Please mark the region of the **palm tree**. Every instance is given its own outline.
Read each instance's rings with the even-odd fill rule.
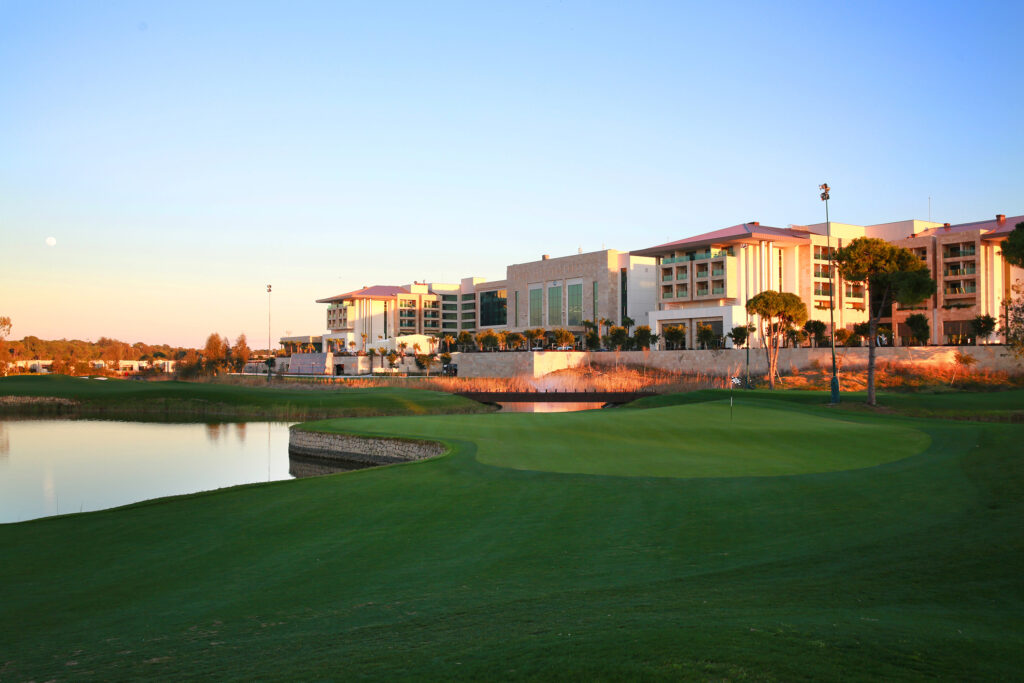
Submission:
[[[378,346],[377,349],[378,354],[381,358],[380,365],[382,372],[384,368],[384,359],[388,353],[388,349],[384,346]]]
[[[446,334],[443,338],[445,344],[445,348],[446,352],[450,353],[452,345],[456,343],[456,338],[450,334]]]

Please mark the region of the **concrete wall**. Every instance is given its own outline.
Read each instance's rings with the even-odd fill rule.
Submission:
[[[543,352],[463,353],[453,354],[453,362],[458,363],[459,377],[541,377],[554,371],[591,364],[611,367],[617,364],[640,365],[672,372],[701,373],[717,376],[740,376],[746,372],[746,349],[727,349],[718,351],[685,350],[681,351],[621,352]],[[1017,360],[1002,346],[961,347],[884,347],[876,349],[879,362],[910,362],[950,368],[957,350],[977,358],[976,369],[1024,373],[1024,361]],[[780,349],[779,372],[808,369],[816,365],[831,367],[831,356],[829,348]],[[868,348],[864,347],[843,348],[836,351],[841,370],[866,368]],[[750,349],[750,374],[762,374],[768,371],[764,349]]]

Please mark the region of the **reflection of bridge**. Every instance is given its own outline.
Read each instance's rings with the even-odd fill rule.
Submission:
[[[540,391],[524,392],[502,391],[462,391],[455,394],[483,403],[559,402],[617,404],[623,404],[643,397],[654,396],[655,392],[646,391],[636,392],[586,391],[579,392],[565,391]]]

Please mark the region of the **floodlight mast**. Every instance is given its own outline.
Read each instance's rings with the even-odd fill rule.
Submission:
[[[830,327],[830,339],[832,366],[832,376],[830,385],[831,391],[831,398],[830,403],[835,405],[840,403],[839,387],[835,349],[834,295],[834,289],[836,282],[836,278],[834,262],[834,252],[832,248],[828,203],[830,196],[830,188],[826,182],[819,186],[821,200],[825,202],[827,246],[829,257],[829,278],[830,282],[829,291]]]

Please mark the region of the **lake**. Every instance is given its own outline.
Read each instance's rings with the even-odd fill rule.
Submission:
[[[0,524],[54,515],[109,508],[148,499],[214,489],[248,483],[290,479],[288,451],[288,423],[170,424],[85,420],[0,420]]]

